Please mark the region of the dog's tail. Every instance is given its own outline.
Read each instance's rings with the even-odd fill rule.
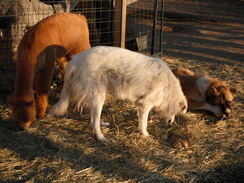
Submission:
[[[49,112],[51,115],[55,116],[59,116],[65,114],[65,113],[67,110],[69,103],[69,87],[67,85],[69,84],[66,82],[64,82],[63,88],[62,88],[60,100],[53,106],[52,107]]]
[[[52,107],[49,112],[52,116],[60,116],[64,114],[67,110],[69,104],[70,94],[70,89],[69,85],[70,81],[70,77],[67,77],[66,75],[63,87],[61,93],[60,100],[53,106]]]
[[[171,71],[175,74],[173,75],[181,75],[190,76],[194,75],[194,73],[188,69],[182,68],[178,68]]]

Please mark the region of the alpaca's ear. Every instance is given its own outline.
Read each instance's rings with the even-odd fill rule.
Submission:
[[[206,101],[208,101],[216,97],[217,95],[217,89],[214,87],[209,87],[209,88],[206,92]]]

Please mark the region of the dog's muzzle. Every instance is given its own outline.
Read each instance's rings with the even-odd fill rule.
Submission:
[[[228,117],[232,116],[231,115],[231,109],[227,108],[224,110],[224,114]]]
[[[175,117],[174,115],[172,118],[167,120],[167,123],[170,124],[174,123]]]

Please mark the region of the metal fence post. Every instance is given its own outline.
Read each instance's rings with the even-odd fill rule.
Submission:
[[[156,28],[158,13],[158,0],[155,0],[154,9],[154,18],[153,23],[152,36],[151,51],[151,55],[154,55],[155,51],[155,42]]]

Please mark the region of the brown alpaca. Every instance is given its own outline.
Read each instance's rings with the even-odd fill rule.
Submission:
[[[20,129],[24,129],[29,127],[36,117],[39,118],[44,116],[48,103],[48,98],[50,90],[50,86],[53,75],[54,67],[54,62],[57,61],[62,77],[64,74],[66,65],[73,55],[86,50],[90,48],[89,35],[88,27],[86,18],[84,16],[70,13],[60,13],[48,17],[36,24],[27,31],[20,42],[17,52],[16,75],[16,79],[14,96],[9,106],[12,111],[12,116]],[[34,97],[33,87],[35,88],[36,94],[36,100]]]

